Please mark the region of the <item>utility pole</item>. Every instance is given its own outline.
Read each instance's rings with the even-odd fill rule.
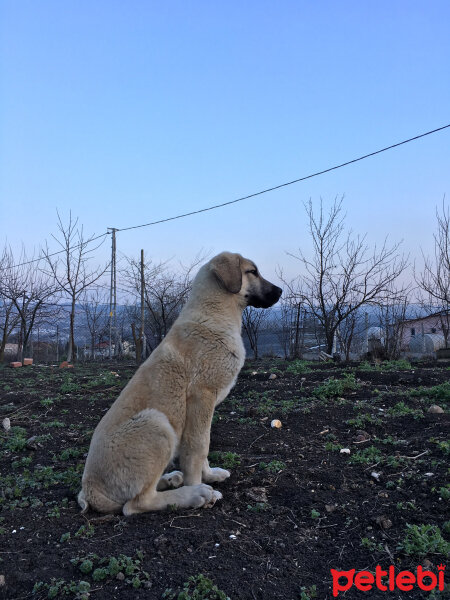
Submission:
[[[59,325],[57,325],[56,328],[56,361],[59,362]]]
[[[365,330],[364,349],[364,353],[368,355],[369,349],[369,340],[368,336],[369,324],[369,317],[368,312],[365,312]]]
[[[109,359],[112,359],[112,346],[113,332],[116,333],[116,302],[117,298],[116,279],[116,235],[117,228],[107,228],[110,229],[112,234],[111,255],[111,273],[110,296],[110,312],[109,317],[110,317],[109,340]],[[116,340],[115,348],[117,348],[117,342]]]
[[[145,285],[144,280],[144,251],[145,250],[141,249],[140,275],[141,285],[141,315],[140,332],[139,336],[141,341],[141,360],[145,359],[144,332],[145,311],[144,298]]]

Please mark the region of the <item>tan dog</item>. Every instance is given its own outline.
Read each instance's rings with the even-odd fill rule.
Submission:
[[[225,399],[233,385],[244,362],[245,352],[241,336],[242,313],[247,305],[266,308],[278,301],[282,290],[261,277],[254,263],[238,254],[222,252],[202,267],[194,280],[190,298],[166,337],[137,371],[95,429],[87,458],[78,500],[83,511],[90,507],[99,512],[122,512],[126,515],[147,511],[163,509],[170,505],[196,508],[213,504],[223,496],[206,484],[223,481],[230,476],[229,471],[219,468],[210,468],[208,461],[211,422],[215,406]],[[164,474],[166,467],[178,453],[181,471]]]

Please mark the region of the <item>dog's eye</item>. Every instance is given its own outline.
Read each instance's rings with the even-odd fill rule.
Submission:
[[[247,273],[250,273],[256,276],[258,275],[256,274],[258,274],[256,269],[251,269],[253,270],[248,270]]]

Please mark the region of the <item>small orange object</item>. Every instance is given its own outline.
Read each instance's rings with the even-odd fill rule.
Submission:
[[[64,361],[60,363],[59,367],[60,369],[65,368],[67,368],[69,363],[67,362],[69,361]]]
[[[24,358],[23,361],[23,366],[28,366],[33,364],[33,359],[31,358]]]
[[[22,362],[21,362],[15,361],[17,362],[11,362],[10,365],[11,368],[17,368],[22,367]]]

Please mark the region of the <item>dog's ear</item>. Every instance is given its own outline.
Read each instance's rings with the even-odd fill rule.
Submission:
[[[227,253],[220,254],[213,259],[211,263],[212,270],[214,274],[218,279],[225,289],[231,293],[235,294],[240,291],[242,284],[242,274],[240,264],[240,258],[239,254]]]

